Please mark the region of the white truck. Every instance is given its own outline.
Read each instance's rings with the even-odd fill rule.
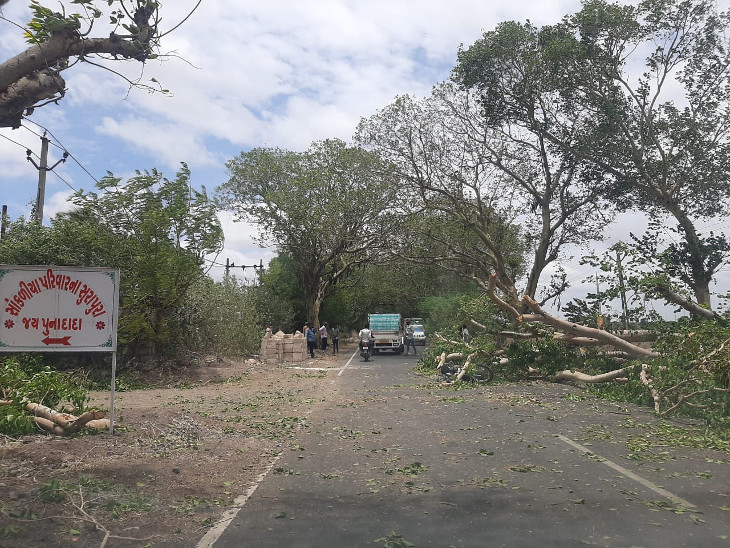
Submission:
[[[402,318],[400,314],[368,314],[369,326],[374,338],[374,343],[373,348],[376,353],[382,350],[390,350],[397,354],[401,354],[404,349],[404,339]]]

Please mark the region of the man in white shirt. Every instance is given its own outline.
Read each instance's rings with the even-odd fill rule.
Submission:
[[[369,324],[367,324],[364,328],[360,330],[358,337],[360,342],[359,346],[362,351],[362,344],[363,340],[368,341],[372,340],[372,332],[369,328]]]

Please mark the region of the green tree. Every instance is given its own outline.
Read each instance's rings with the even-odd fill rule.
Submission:
[[[532,100],[531,78],[523,78],[519,66],[510,65],[515,55],[527,50],[536,52],[538,62],[533,66],[562,107],[558,115],[544,119],[540,132],[565,154],[590,163],[602,172],[609,174],[614,183],[610,199],[622,209],[637,208],[652,216],[670,216],[677,223],[683,242],[670,245],[665,259],[675,261],[674,271],[681,271],[698,304],[710,306],[710,282],[730,250],[730,245],[722,234],[707,239],[696,229],[696,220],[726,213],[730,187],[727,183],[730,172],[730,127],[727,123],[730,96],[730,51],[727,40],[728,13],[718,13],[711,0],[645,0],[635,6],[588,0],[579,13],[565,18],[561,24],[531,31],[513,41],[510,52],[498,52],[496,58],[505,61],[496,65],[491,33],[459,53],[455,75],[464,86],[479,91],[486,114],[508,124],[529,119],[536,106]],[[643,64],[643,72],[635,75],[633,67]],[[504,28],[520,26],[515,23],[505,23],[497,32]],[[516,85],[503,87],[504,79],[508,79]]]
[[[169,180],[156,170],[138,174],[125,182],[109,173],[97,186],[101,193],[79,191],[71,199],[77,209],[55,215],[49,228],[22,220],[14,223],[0,243],[0,260],[13,264],[53,264],[71,266],[116,267],[120,269],[120,309],[119,342],[129,346],[129,350],[148,353],[154,356],[180,342],[181,336],[178,321],[177,309],[185,304],[185,297],[189,288],[204,276],[204,256],[221,250],[223,237],[215,205],[206,195],[205,190],[197,191],[192,188],[189,169],[184,164],[174,180]]]
[[[468,92],[461,91],[451,84],[443,84],[435,88],[431,96],[419,102],[405,95],[358,126],[358,139],[376,150],[394,165],[410,194],[410,205],[414,212],[411,232],[421,235],[418,249],[406,250],[412,259],[419,256],[448,268],[452,267],[486,287],[493,273],[497,286],[516,307],[519,299],[517,287],[518,277],[527,276],[525,292],[534,298],[542,272],[558,258],[564,245],[588,241],[607,218],[598,211],[597,189],[580,178],[581,172],[570,159],[565,160],[548,150],[549,146],[540,135],[529,136],[525,131],[512,133],[487,125],[478,104]],[[542,299],[549,299],[562,291],[566,285],[561,282],[554,287],[544,284]],[[532,261],[525,261],[532,249]]]
[[[212,354],[219,356],[245,356],[259,353],[262,335],[266,327],[267,310],[271,304],[270,300],[261,295],[261,287],[240,282],[233,277],[217,282],[206,276],[198,279],[186,292],[186,296],[183,305],[176,308],[176,320],[180,327],[183,350]]]
[[[62,72],[82,61],[109,67],[109,62],[134,61],[141,63],[157,57],[160,44],[160,2],[152,0],[109,0],[102,2],[110,8],[105,15],[94,0],[72,0],[74,11],[60,2],[54,3],[53,8],[45,7],[37,0],[31,0],[32,18],[26,26],[8,20],[0,14],[0,19],[23,31],[29,46],[26,50],[0,64],[0,127],[19,127],[23,116],[28,115],[36,108],[59,101],[65,95],[66,85]],[[91,36],[92,29],[106,16],[109,26],[96,37]],[[164,92],[153,78],[149,86],[130,81],[130,85]]]
[[[267,268],[261,275],[261,281],[257,295],[261,302],[259,309],[262,315],[262,322],[264,326],[273,325],[275,330],[291,333],[302,329],[303,324],[307,321],[306,309],[303,297],[304,292],[300,285],[294,260],[288,253],[281,253],[270,260]]]
[[[390,238],[389,225],[393,218],[392,210],[399,205],[397,188],[388,169],[375,154],[350,146],[339,140],[327,140],[314,143],[303,153],[274,149],[253,149],[226,163],[231,179],[216,190],[221,206],[234,210],[240,219],[257,223],[261,230],[258,241],[263,245],[275,247],[279,253],[285,253],[293,259],[307,312],[307,320],[316,326],[323,300],[334,293],[346,277],[362,265],[382,258]]]

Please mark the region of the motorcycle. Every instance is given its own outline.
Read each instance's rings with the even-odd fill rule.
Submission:
[[[470,365],[461,380],[465,382],[478,383],[487,383],[492,381],[494,377],[494,371],[490,366],[484,363],[476,363]],[[437,369],[437,376],[439,379],[449,383],[456,381],[459,375],[464,369],[463,365],[457,365],[452,362],[445,362],[441,367]]]
[[[360,355],[366,362],[369,361],[371,354],[371,341],[363,340],[360,346]]]

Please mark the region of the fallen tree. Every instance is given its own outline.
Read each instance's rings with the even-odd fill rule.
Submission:
[[[498,365],[497,370],[504,378],[538,379],[597,387],[602,384],[633,384],[640,389],[620,389],[620,394],[633,394],[641,402],[652,401],[656,415],[666,417],[680,415],[701,418],[712,424],[726,424],[730,415],[730,327],[722,317],[698,316],[674,323],[672,331],[622,330],[614,333],[568,321],[546,312],[535,299],[525,296],[515,305],[495,293],[497,287],[492,278],[486,286],[488,299],[513,322],[513,329],[506,329],[502,322],[465,320],[483,334],[464,340],[438,335],[434,337],[434,352],[425,364],[440,370],[446,361],[467,360],[469,364],[483,361]],[[640,397],[642,386],[648,394]],[[485,317],[494,317],[494,311]]]
[[[496,293],[496,277],[491,275],[487,287],[487,295],[499,308],[518,322],[523,324],[539,322],[552,327],[560,333],[558,337],[572,344],[588,346],[603,345],[610,346],[620,350],[630,356],[639,357],[658,357],[658,354],[602,329],[592,328],[565,320],[547,313],[536,300],[525,294],[522,298],[522,302],[532,313],[522,313],[501,298]]]

